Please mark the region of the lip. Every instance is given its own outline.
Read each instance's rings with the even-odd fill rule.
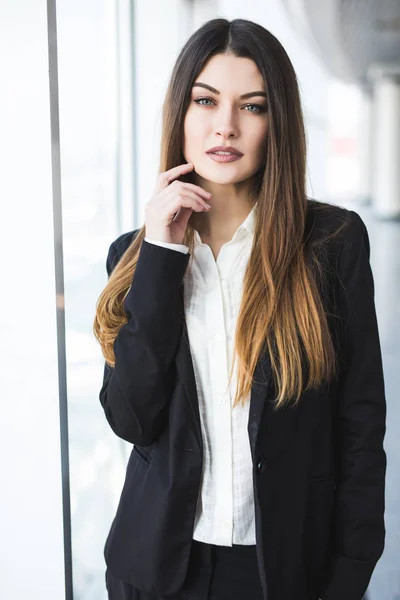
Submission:
[[[211,153],[207,153],[211,160],[212,160],[219,163],[229,163],[240,160],[242,156],[240,155],[234,154],[220,155]]]
[[[205,152],[208,154],[214,152],[220,151],[229,152],[238,156],[243,156],[243,153],[231,146],[217,146],[210,149]]]

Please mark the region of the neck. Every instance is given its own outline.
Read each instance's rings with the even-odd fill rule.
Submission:
[[[199,234],[202,240],[213,243],[224,243],[232,238],[234,233],[247,217],[251,211],[256,201],[250,197],[249,193],[242,189],[240,193],[232,193],[232,189],[230,190],[231,194],[226,190],[227,186],[213,184],[205,180],[194,182],[212,194],[212,198],[208,201],[211,206],[210,212],[193,212],[190,221],[192,226]],[[239,192],[237,188],[235,192]]]
[[[233,237],[234,233],[247,217],[252,209],[252,206],[245,205],[239,211],[226,213],[228,212],[213,204],[209,213],[193,213],[193,217],[191,220],[191,224],[198,233],[203,241],[214,242],[216,243],[229,241]]]

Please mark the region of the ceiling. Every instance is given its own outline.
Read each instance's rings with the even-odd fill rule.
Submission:
[[[400,63],[400,0],[339,0],[339,11],[340,29],[342,36],[343,49],[346,55],[349,66],[355,78],[365,79],[369,66],[373,63]]]
[[[356,80],[366,82],[368,78],[368,69],[374,64],[397,67],[400,73],[400,0],[285,0],[286,6],[294,19],[312,41],[324,62],[334,75],[347,81]],[[299,20],[300,10],[303,16]]]

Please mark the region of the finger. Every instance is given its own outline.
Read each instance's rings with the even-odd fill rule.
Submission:
[[[185,173],[190,172],[194,167],[193,163],[184,163],[186,164],[179,165],[173,168],[159,174],[156,184],[155,188],[155,192],[160,191],[168,186],[172,181],[176,179],[181,175]]]
[[[179,196],[174,198],[172,202],[168,206],[168,218],[172,218],[178,212],[180,208],[189,208],[197,212],[208,210],[200,199],[185,196],[179,197]]]
[[[183,188],[192,190],[199,194],[207,200],[211,198],[212,194],[208,192],[199,186],[188,182],[180,182]]]
[[[209,206],[205,200],[194,191],[190,190],[184,190],[180,193],[177,194],[176,191],[171,189],[171,193],[165,195],[163,206],[168,207],[167,211],[170,205],[176,206],[176,200],[178,203],[185,198],[189,198],[199,203],[203,208],[208,210]]]
[[[193,212],[193,208],[183,208],[181,207],[176,214],[172,221],[174,225],[180,227],[185,231],[189,220]]]

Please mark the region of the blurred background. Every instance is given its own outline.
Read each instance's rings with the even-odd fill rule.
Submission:
[[[103,357],[91,331],[96,300],[106,282],[105,262],[109,246],[119,234],[142,226],[144,205],[151,195],[158,169],[161,107],[171,69],[182,45],[196,28],[215,16],[256,20],[279,38],[292,60],[300,82],[308,139],[308,195],[358,211],[369,229],[376,302],[384,361],[388,408],[385,447],[388,458],[386,506],[386,547],[373,575],[368,592],[369,600],[400,600],[400,458],[398,397],[400,352],[400,0],[47,0],[0,0],[0,193],[2,213],[0,224],[1,263],[0,344],[1,383],[0,420],[0,535],[0,596],[2,600],[105,600],[103,546],[117,505],[130,446],[111,433],[98,399],[103,373]]]

